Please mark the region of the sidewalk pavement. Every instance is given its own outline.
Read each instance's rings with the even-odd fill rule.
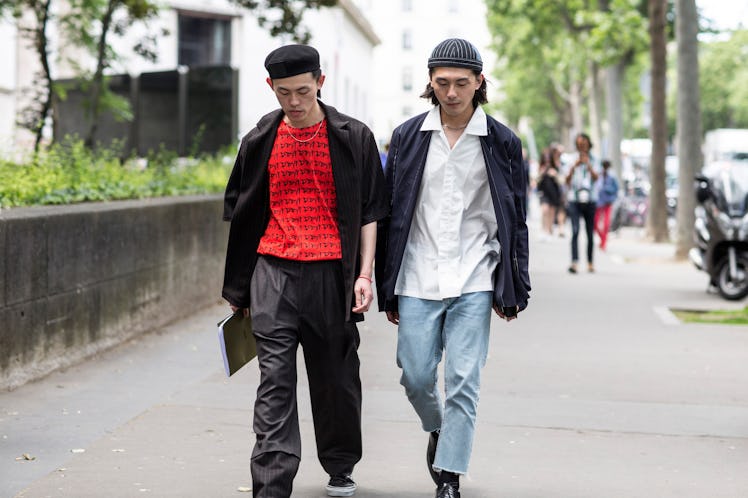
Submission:
[[[608,252],[596,254],[596,274],[568,275],[569,238],[538,242],[533,224],[531,246],[532,297],[529,308],[509,325],[495,318],[488,362],[483,372],[483,384],[470,473],[461,481],[464,498],[748,497],[748,330],[743,327],[680,324],[668,311],[670,307],[721,308],[738,305],[705,293],[707,278],[686,263],[672,261],[672,246],[644,243],[633,230],[611,237]],[[228,308],[219,304],[75,367],[0,396],[0,497],[250,497],[249,459],[253,440],[251,429],[252,407],[258,380],[256,364],[250,364],[228,380],[223,372],[214,328]],[[364,456],[354,473],[360,498],[426,498],[435,495],[424,461],[427,440],[399,384],[399,371],[395,364],[396,329],[380,313],[370,312],[361,326]],[[327,477],[316,460],[307,385],[300,356],[299,395],[303,453],[293,497],[322,498]]]

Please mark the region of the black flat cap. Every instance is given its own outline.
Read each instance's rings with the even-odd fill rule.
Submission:
[[[428,68],[443,67],[454,67],[465,68],[480,72],[483,66],[481,57],[477,49],[469,42],[463,39],[452,38],[443,41],[435,47],[428,61]]]
[[[285,78],[309,72],[312,72],[320,69],[319,54],[317,50],[310,46],[295,44],[293,45],[287,45],[274,50],[265,58],[265,66],[271,79],[276,79]]]

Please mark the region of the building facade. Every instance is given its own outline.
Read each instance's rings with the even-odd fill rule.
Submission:
[[[18,31],[14,23],[7,20],[0,19],[0,42],[4,48],[0,53],[0,92],[0,158],[3,152],[8,153],[14,148],[17,140],[17,129],[16,125],[18,108],[17,104],[19,89],[19,50],[20,45],[18,37]]]
[[[486,8],[484,0],[355,0],[370,22],[383,42],[374,49],[374,64],[376,73],[371,83],[371,88],[376,106],[373,112],[373,129],[381,145],[389,140],[392,130],[404,120],[430,108],[430,102],[419,97],[428,82],[427,60],[435,46],[444,39],[454,37],[467,39],[477,47],[484,61],[484,74],[488,80],[489,101],[493,102],[499,89],[492,77],[495,65],[494,50],[489,47],[491,39],[486,21]]]
[[[237,139],[251,129],[260,117],[278,106],[276,99],[266,83],[265,56],[274,48],[291,42],[290,38],[272,38],[258,23],[254,13],[239,8],[225,0],[169,0],[161,8],[158,18],[150,21],[147,28],[141,24],[133,25],[124,37],[110,36],[110,42],[120,59],[111,69],[112,74],[135,75],[193,67],[228,66],[237,70]],[[322,93],[324,101],[368,124],[373,125],[373,95],[369,85],[373,77],[373,50],[380,40],[358,7],[350,0],[339,0],[337,7],[306,11],[303,24],[309,28],[312,36],[310,43],[320,51],[322,68],[327,77]],[[11,70],[0,72],[0,151],[27,147],[32,141],[30,134],[16,126],[17,114],[27,103],[27,90],[36,76],[38,61],[28,42],[19,38],[15,25],[7,21],[0,23],[0,39],[8,49],[0,53],[0,65]],[[62,80],[76,76],[70,59],[92,70],[95,62],[84,53],[61,53],[55,48],[62,46],[54,26],[49,29],[52,51],[51,57],[53,78]],[[151,62],[136,55],[131,47],[147,32],[157,33],[157,61]]]

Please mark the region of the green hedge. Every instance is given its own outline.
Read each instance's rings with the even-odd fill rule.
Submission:
[[[32,159],[23,163],[16,163],[0,160],[0,208],[50,204],[66,204],[84,202],[223,192],[233,163],[235,152],[228,150],[215,155],[191,158],[178,158],[175,153],[163,149],[150,154],[147,158],[122,158],[121,147],[116,144],[110,148],[88,149],[79,139],[67,139],[40,152]]]

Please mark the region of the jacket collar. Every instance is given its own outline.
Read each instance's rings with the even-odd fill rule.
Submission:
[[[350,120],[348,117],[343,115],[338,112],[336,108],[325,104],[321,101],[318,102],[323,111],[328,121],[328,125],[337,128],[346,128]]]

